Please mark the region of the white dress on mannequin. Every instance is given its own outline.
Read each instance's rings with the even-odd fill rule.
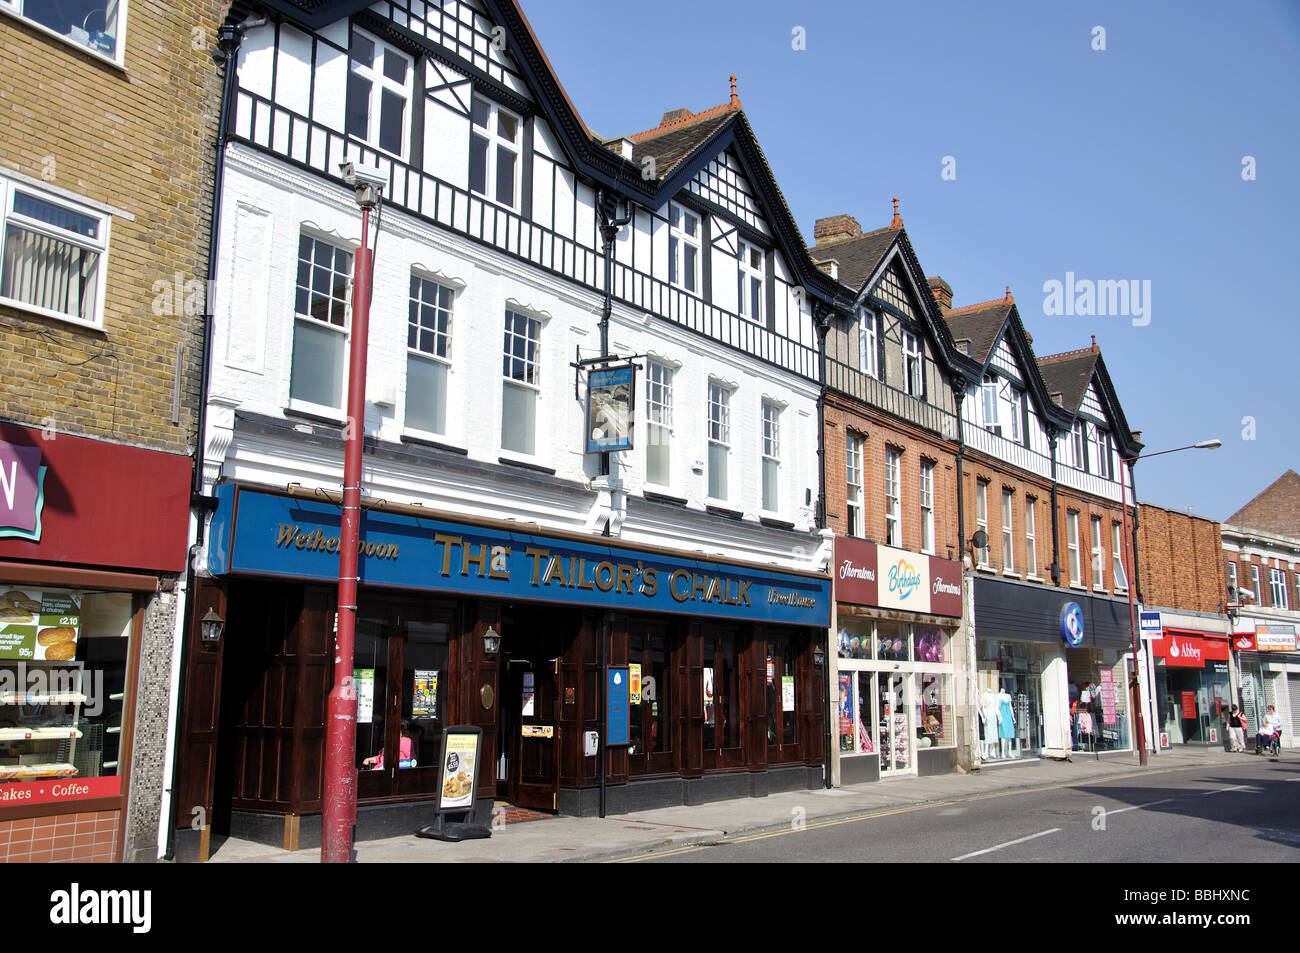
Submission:
[[[986,690],[981,699],[980,715],[984,730],[983,752],[982,756],[987,760],[993,758],[998,748],[997,740],[998,736],[997,696],[990,690]]]

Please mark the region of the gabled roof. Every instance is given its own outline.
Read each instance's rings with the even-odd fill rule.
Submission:
[[[1273,483],[1225,520],[1226,524],[1251,529],[1270,534],[1300,538],[1300,475],[1293,469],[1289,469]]]
[[[944,316],[955,342],[966,340],[970,342],[969,356],[983,365],[987,362],[1000,336],[1015,303],[1004,298],[944,311]]]
[[[809,255],[818,263],[834,260],[838,266],[839,281],[857,292],[875,271],[886,254],[893,245],[900,230],[887,226],[849,239],[815,245],[809,249]]]
[[[684,108],[665,114],[664,121],[658,127],[628,136],[634,145],[633,162],[644,170],[646,158],[653,158],[657,180],[663,180],[715,133],[720,130],[740,107],[739,99],[699,113],[692,113]]]
[[[1061,394],[1061,406],[1072,416],[1077,414],[1090,383],[1100,352],[1095,344],[1087,348],[1039,357],[1037,361],[1049,394]]]

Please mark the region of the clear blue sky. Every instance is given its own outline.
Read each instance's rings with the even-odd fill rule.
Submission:
[[[965,0],[811,3],[660,0],[652,4],[564,0],[522,0],[524,9],[569,94],[591,128],[608,137],[653,127],[670,108],[702,109],[727,101],[733,71],[744,107],[806,240],[816,218],[847,211],[868,230],[888,224],[893,194],[924,268],[952,284],[956,306],[999,297],[1009,284],[1039,354],[1085,347],[1095,333],[1130,423],[1152,452],[1219,436],[1224,448],[1165,456],[1138,464],[1137,484],[1142,499],[1223,520],[1290,467],[1298,469],[1300,239],[1300,1],[1248,0],[1241,2],[969,2]],[[1151,281],[1150,323],[1138,328],[1128,316],[1045,315],[1043,285],[1069,272],[1078,279]],[[955,180],[940,178],[945,155],[955,159]],[[1254,156],[1256,179],[1242,180],[1245,156]],[[1105,51],[1093,50],[1095,26],[1105,28]],[[807,49],[792,49],[795,27],[802,27]],[[1254,439],[1244,439],[1246,416],[1254,419]]]

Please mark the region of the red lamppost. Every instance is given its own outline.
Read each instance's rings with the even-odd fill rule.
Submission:
[[[1138,677],[1139,644],[1134,597],[1136,578],[1133,572],[1132,542],[1128,527],[1127,486],[1132,473],[1131,466],[1137,460],[1189,449],[1216,449],[1222,445],[1222,440],[1212,439],[1183,447],[1136,456],[1132,458],[1121,458],[1122,465],[1128,465],[1128,474],[1121,473],[1123,527],[1126,580],[1129,606],[1133,656],[1133,668],[1130,678],[1130,706],[1135,715],[1135,745],[1138,749],[1140,766],[1149,765],[1145,742],[1145,728],[1140,701],[1140,689]]]
[[[327,701],[321,859],[323,863],[349,863],[352,858],[353,832],[356,818],[357,778],[355,755],[356,721],[356,695],[353,680],[354,646],[358,580],[358,555],[368,327],[373,262],[368,237],[370,211],[378,205],[384,181],[378,172],[358,169],[350,162],[340,165],[344,182],[354,187],[362,215],[361,242],[356,254],[351,333],[344,471],[333,687]]]

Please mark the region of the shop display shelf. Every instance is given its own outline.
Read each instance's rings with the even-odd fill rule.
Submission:
[[[45,778],[69,777],[78,775],[77,768],[69,763],[50,763],[46,764],[18,765],[0,765],[0,780],[31,780]]]
[[[47,694],[24,694],[13,692],[0,692],[0,705],[85,704],[87,697],[84,693],[70,692]]]
[[[62,727],[54,727],[26,728],[20,727],[0,728],[0,742],[77,738],[82,738],[82,732],[74,727],[66,726]]]

